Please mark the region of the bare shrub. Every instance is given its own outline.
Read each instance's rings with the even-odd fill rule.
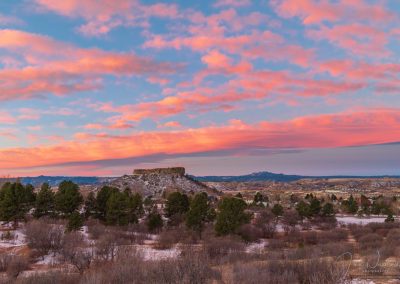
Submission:
[[[357,241],[359,240],[359,238],[365,235],[373,232],[371,228],[370,227],[362,226],[363,225],[350,224],[348,226],[352,234]]]
[[[205,249],[207,253],[208,257],[210,257],[210,259],[219,260],[224,257],[228,256],[230,254],[243,252],[245,247],[243,243],[238,240],[231,237],[220,237],[222,238],[218,238],[210,239],[205,245]]]
[[[84,274],[81,283],[89,284],[108,283],[171,283],[198,284],[207,283],[213,278],[218,278],[218,275],[210,268],[208,259],[206,254],[199,251],[190,250],[183,252],[181,257],[177,259],[169,259],[157,261],[150,261],[144,262],[140,255],[136,254],[124,253],[118,256],[115,262],[110,263],[105,266],[101,265]]]
[[[263,234],[261,230],[255,226],[251,224],[244,224],[239,228],[238,233],[242,238],[244,241],[249,242],[255,242],[259,240],[262,236]]]
[[[324,261],[311,259],[309,260],[300,262],[296,261],[271,261],[267,263],[259,264],[244,265],[241,263],[234,266],[233,275],[233,283],[252,283],[256,284],[261,283],[275,283],[279,284],[294,283],[308,283],[313,284],[322,283],[331,284],[341,283],[345,270],[337,263],[325,260]]]
[[[121,239],[119,239],[116,235],[111,233],[107,233],[107,234],[102,235],[96,243],[95,247],[95,251],[96,259],[103,261],[114,260],[118,250],[118,247],[122,244]]]
[[[169,249],[173,246],[180,242],[181,238],[182,238],[181,234],[178,229],[172,228],[171,229],[165,230],[160,233],[156,247],[158,249]]]
[[[17,278],[20,273],[28,269],[29,265],[28,260],[24,257],[16,255],[12,257],[11,261],[8,265],[7,270],[7,274],[8,276],[13,278]]]
[[[369,233],[359,238],[359,242],[360,250],[362,251],[371,250],[375,250],[381,247],[383,238],[379,234],[373,233]]]
[[[319,243],[337,242],[342,241],[346,241],[348,238],[348,231],[344,229],[340,228],[335,228],[335,229],[328,231],[323,231],[318,233],[318,237]]]
[[[22,277],[18,279],[17,284],[56,284],[60,283],[65,284],[73,284],[78,283],[80,277],[75,274],[69,274],[65,272],[57,271],[50,271],[52,272],[39,273],[35,273],[22,278]]]
[[[262,237],[267,238],[273,238],[274,235],[276,231],[277,221],[277,219],[275,215],[269,209],[265,209],[258,215],[254,222],[255,225],[260,229],[262,233]]]
[[[88,251],[85,245],[82,234],[78,232],[71,232],[66,235],[64,243],[62,249],[62,255],[66,261],[70,262],[74,266],[76,267],[78,271],[82,274],[85,269],[89,268],[92,260],[92,252]]]
[[[372,230],[372,232],[376,233],[382,236],[383,237],[385,237],[390,230],[395,228],[399,228],[399,226],[400,224],[395,222],[391,222],[387,223],[370,223],[366,225],[366,226]]]
[[[328,217],[315,216],[315,217],[310,220],[311,224],[319,229],[324,230],[330,230],[336,227],[337,225],[337,221],[335,217],[334,216]]]
[[[8,270],[7,269],[11,261],[12,261],[13,255],[6,253],[1,253],[0,256],[0,272],[4,272]]]
[[[303,239],[303,243],[307,245],[316,245],[318,242],[318,236],[317,232],[313,231],[308,231],[310,232],[306,232],[302,233]]]
[[[103,235],[106,231],[106,226],[102,224],[99,222],[92,222],[88,224],[87,223],[88,231],[88,232],[91,238],[95,240],[99,239],[99,237]]]
[[[282,223],[284,227],[285,233],[287,234],[300,222],[301,218],[297,211],[292,209],[284,212],[282,218]]]
[[[272,250],[280,250],[287,247],[287,245],[285,241],[281,239],[272,239],[268,241],[268,248]]]
[[[26,238],[29,247],[38,251],[41,256],[47,255],[51,249],[53,252],[57,252],[61,249],[63,241],[64,231],[62,227],[58,225],[51,225],[44,222],[40,220],[34,220],[26,224],[25,230]]]

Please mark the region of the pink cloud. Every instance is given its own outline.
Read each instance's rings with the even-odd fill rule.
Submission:
[[[99,160],[138,157],[162,153],[171,155],[244,148],[291,148],[340,147],[395,142],[400,140],[400,110],[387,108],[385,109],[373,109],[335,114],[300,117],[287,121],[273,122],[263,121],[253,125],[246,124],[240,121],[233,121],[230,125],[199,128],[165,132],[161,131],[136,133],[122,136],[117,136],[101,133],[93,135],[82,133],[76,136],[77,141],[70,141],[50,146],[39,146],[33,147],[0,149],[0,169],[13,169],[51,165],[72,162],[83,162]]]
[[[323,22],[354,21],[364,21],[378,23],[384,23],[395,18],[395,15],[391,12],[385,9],[384,5],[378,4],[370,4],[363,0],[342,0],[338,1],[328,0],[324,1],[312,0],[271,0],[272,6],[280,16],[288,18],[289,17],[299,17],[305,25],[315,24],[319,24]]]
[[[358,56],[384,57],[390,55],[390,53],[387,49],[386,46],[388,42],[387,34],[381,30],[366,25],[356,24],[350,24],[346,25],[337,25],[330,28],[326,27],[322,27],[316,30],[311,30],[307,31],[307,34],[310,38],[318,40],[327,40],[333,44],[347,50],[352,54]]]
[[[251,4],[251,1],[249,0],[217,0],[215,4],[214,3],[214,7],[221,7],[225,6],[240,7],[247,6]]]
[[[17,119],[9,113],[4,111],[0,111],[0,123],[3,124],[15,124],[17,121]]]
[[[171,74],[181,67],[174,64],[156,62],[148,58],[136,56],[136,54],[111,52],[93,48],[89,49],[78,48],[72,45],[57,41],[45,36],[14,30],[0,30],[0,48],[14,54],[15,58],[23,57],[25,66],[18,68],[8,68],[0,70],[0,100],[20,99],[41,96],[51,93],[58,95],[62,95],[75,92],[97,89],[101,87],[101,80],[104,75],[125,76],[140,75]]]
[[[69,17],[77,17],[82,18],[87,22],[79,27],[79,31],[86,35],[95,36],[106,34],[113,29],[119,26],[135,26],[148,27],[148,19],[152,17],[169,18],[175,18],[179,16],[178,7],[173,4],[158,3],[149,5],[145,5],[135,0],[120,0],[108,1],[86,0],[85,1],[73,0],[56,1],[48,0],[34,0],[41,9],[54,12]]]

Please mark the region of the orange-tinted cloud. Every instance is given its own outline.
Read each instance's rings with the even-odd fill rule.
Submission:
[[[337,22],[342,20],[353,21],[366,21],[370,22],[383,23],[394,18],[395,14],[389,11],[382,4],[370,4],[364,0],[342,0],[338,1],[328,0],[324,1],[314,0],[272,0],[271,2],[278,14],[284,17],[299,17],[305,25],[315,24],[319,24],[323,22]]]
[[[49,146],[40,146],[28,148],[13,148],[0,150],[0,168],[5,169],[34,167],[72,162],[79,162],[147,156],[161,153],[170,155],[225,150],[241,148],[282,148],[335,147],[374,144],[400,141],[400,109],[376,109],[356,112],[302,117],[287,121],[275,122],[262,122],[250,125],[234,120],[231,125],[199,128],[165,132],[141,132],[123,136],[114,136],[103,133],[94,135],[82,133],[76,136],[77,140]]]
[[[307,33],[310,38],[318,40],[327,40],[333,44],[349,51],[352,55],[361,56],[371,56],[377,58],[390,55],[390,52],[386,48],[388,41],[387,34],[379,29],[370,26],[358,24],[346,24],[344,25],[337,25],[330,28],[328,27],[322,27],[317,30],[311,30]]]
[[[61,95],[79,91],[96,89],[100,87],[102,76],[107,75],[126,76],[152,74],[167,74],[175,72],[178,66],[167,63],[156,62],[148,58],[136,56],[135,54],[111,52],[93,48],[89,49],[78,48],[72,45],[57,41],[45,36],[14,30],[0,30],[0,48],[8,52],[18,58],[22,56],[21,67],[17,68],[6,68],[0,70],[0,100],[5,100],[27,98],[44,95],[50,93]]]
[[[86,23],[79,27],[79,31],[86,35],[95,36],[106,34],[111,30],[119,26],[135,26],[148,27],[148,19],[152,17],[170,18],[174,18],[178,17],[178,9],[176,5],[170,4],[159,3],[148,5],[143,4],[136,0],[117,0],[109,1],[87,0],[83,1],[77,0],[51,1],[53,0],[35,0],[39,8],[57,13],[69,17],[79,17],[85,19]]]

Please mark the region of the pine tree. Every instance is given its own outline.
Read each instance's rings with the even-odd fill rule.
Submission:
[[[296,206],[296,210],[298,213],[302,218],[307,217],[307,218],[311,216],[311,212],[309,204],[301,200]]]
[[[107,202],[106,219],[107,224],[114,225],[127,225],[129,222],[128,205],[129,207],[129,199],[126,194],[117,191],[112,193]]]
[[[312,216],[315,216],[319,214],[321,210],[321,202],[316,198],[312,198],[311,202],[310,203],[310,212]]]
[[[256,193],[253,200],[254,205],[261,206],[265,205],[263,203],[265,200],[264,196],[259,192],[256,192]]]
[[[199,193],[195,195],[190,205],[190,208],[186,216],[186,223],[187,227],[197,232],[201,238],[201,233],[203,229],[204,225],[208,218],[208,215],[210,211],[210,207],[207,194],[204,191],[203,193]]]
[[[95,215],[96,211],[96,199],[94,194],[95,193],[91,191],[86,198],[85,203],[84,201],[84,206],[85,218],[87,218]]]
[[[331,217],[335,215],[334,208],[332,203],[325,203],[323,207],[322,208],[321,215],[324,217]]]
[[[68,219],[67,230],[69,231],[73,231],[80,230],[83,225],[84,220],[82,216],[77,212],[75,211],[70,215]]]
[[[225,235],[235,233],[241,225],[248,223],[250,220],[250,215],[245,212],[247,205],[242,199],[234,197],[226,197],[221,200],[218,207],[219,211],[217,215],[217,218],[215,226],[215,230],[218,235]]]
[[[79,186],[71,181],[64,181],[60,183],[57,193],[55,195],[55,206],[56,210],[63,214],[67,216],[71,214],[79,208],[83,201],[83,198],[79,190]]]
[[[163,226],[163,222],[162,217],[158,212],[154,211],[147,216],[147,218],[146,223],[147,227],[150,232],[158,232]]]
[[[107,204],[108,200],[112,194],[112,193],[117,192],[118,192],[118,189],[116,188],[111,187],[107,186],[103,186],[97,194],[96,199],[96,210],[97,218],[104,221],[106,220]]]
[[[54,194],[51,189],[48,183],[43,183],[40,190],[37,195],[36,200],[35,206],[34,217],[39,218],[43,216],[47,216],[48,215],[54,211]]]
[[[18,221],[25,218],[25,214],[33,207],[35,200],[34,188],[30,185],[24,186],[18,182],[13,183],[5,183],[0,191],[0,219],[8,222],[10,221],[14,221],[14,226],[17,226]]]
[[[283,214],[283,207],[279,204],[278,203],[274,204],[274,205],[271,211],[272,211],[272,213],[276,216],[282,216]]]
[[[187,195],[179,192],[172,192],[168,197],[166,203],[166,209],[165,207],[166,215],[167,217],[171,217],[176,214],[185,214],[189,209],[189,200]]]

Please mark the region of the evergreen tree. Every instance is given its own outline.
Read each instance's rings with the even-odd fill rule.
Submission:
[[[311,216],[311,212],[309,204],[301,200],[296,206],[296,210],[301,217],[303,218],[307,217],[307,218]]]
[[[283,214],[283,209],[282,205],[281,205],[277,203],[276,203],[271,210],[274,215],[277,216],[282,216]]]
[[[71,181],[64,181],[59,184],[58,190],[55,195],[55,209],[64,215],[70,215],[79,208],[83,201],[83,198],[79,190],[79,186]]]
[[[218,212],[216,220],[215,229],[217,235],[225,235],[235,233],[241,225],[248,223],[250,220],[250,215],[245,212],[247,205],[242,199],[234,197],[224,197],[220,202],[218,208],[219,212]]]
[[[265,205],[263,203],[265,200],[264,196],[259,192],[256,192],[256,193],[253,200],[254,205],[261,206]]]
[[[34,217],[38,218],[49,215],[54,212],[54,194],[50,187],[48,183],[43,183],[40,190],[37,195],[35,205]]]
[[[106,216],[106,220],[107,224],[114,225],[121,225],[121,226],[129,224],[130,220],[128,210],[129,203],[129,199],[127,195],[118,191],[114,191],[108,199],[107,204]]]
[[[80,230],[83,225],[84,220],[82,216],[76,211],[74,211],[68,218],[67,230],[69,231],[73,231]]]
[[[392,213],[389,213],[386,219],[385,218],[385,222],[388,222],[386,223],[390,222],[394,222],[395,221],[394,217]]]
[[[172,192],[168,197],[166,203],[165,211],[167,217],[172,217],[173,215],[180,214],[185,214],[189,209],[189,199],[187,195],[179,192]]]
[[[158,232],[163,226],[163,222],[162,217],[158,212],[154,211],[147,216],[147,218],[146,223],[147,227],[150,232]]]
[[[195,195],[190,205],[190,208],[186,216],[186,223],[187,227],[199,233],[200,237],[204,226],[204,223],[207,222],[209,216],[210,206],[208,200],[208,198],[207,193],[203,192]]]
[[[331,217],[335,215],[334,208],[333,204],[331,203],[325,203],[323,207],[322,206],[322,210],[321,215],[324,217]]]
[[[348,213],[354,214],[357,213],[358,209],[358,205],[356,201],[352,195],[349,196],[348,200],[343,201],[342,204],[344,205],[345,209]]]
[[[17,222],[22,219],[24,219],[26,213],[32,208],[35,201],[35,196],[33,186],[29,185],[25,186],[18,182],[13,183],[8,183],[4,184],[0,192],[0,219],[7,222],[14,221],[14,225],[17,226]]]
[[[138,193],[136,193],[131,196],[129,194],[129,202],[128,207],[130,219],[130,223],[135,223],[137,222],[139,217],[140,217],[144,214],[143,201],[142,196]]]
[[[85,218],[87,218],[95,215],[96,211],[96,199],[94,194],[95,193],[91,191],[88,195],[85,200],[84,205]]]
[[[315,216],[319,214],[321,209],[321,203],[317,198],[313,198],[310,203],[310,214],[313,216]]]
[[[112,194],[113,193],[118,192],[118,189],[116,188],[111,187],[107,186],[103,186],[97,194],[96,199],[96,210],[97,218],[104,221],[106,220],[107,204],[108,200]]]

